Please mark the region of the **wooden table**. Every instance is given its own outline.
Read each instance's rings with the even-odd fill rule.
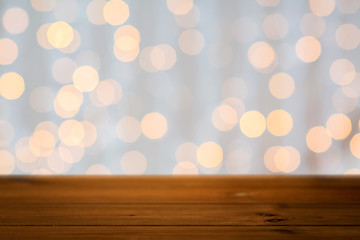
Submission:
[[[137,177],[113,176],[58,176],[54,177],[30,176],[0,177],[0,239],[128,239],[281,239],[360,239],[360,178],[347,176],[187,176],[141,176]]]

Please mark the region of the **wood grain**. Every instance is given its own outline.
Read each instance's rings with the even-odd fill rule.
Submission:
[[[162,176],[100,176],[96,177],[82,176],[57,176],[53,177],[35,176],[0,177],[0,239],[40,239],[182,239],[186,237],[192,239],[305,239],[340,238],[356,239],[360,238],[360,178],[352,176],[195,176],[188,177]]]

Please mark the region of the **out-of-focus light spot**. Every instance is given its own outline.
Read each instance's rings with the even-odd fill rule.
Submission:
[[[138,45],[140,42],[140,34],[138,29],[131,25],[125,25],[118,28],[117,29],[114,34],[114,42],[118,41],[116,40],[122,37],[131,37],[131,39],[135,40],[137,43]]]
[[[360,169],[356,168],[353,168],[348,170],[343,174],[347,174],[345,175],[350,174],[348,175],[356,174],[360,174]]]
[[[83,157],[85,153],[85,150],[83,144],[80,143],[80,144],[72,146],[69,146],[62,143],[60,143],[57,149],[60,157],[61,157],[62,160],[70,164],[79,162]]]
[[[304,62],[309,63],[309,62],[313,62],[317,60],[321,54],[321,45],[319,41],[315,38],[312,36],[305,36],[298,40],[296,44],[296,49],[295,47],[297,57]]]
[[[122,62],[130,62],[134,61],[139,54],[140,50],[140,48],[141,47],[137,46],[132,50],[128,51],[123,51],[118,48],[116,44],[114,44],[114,49],[113,47],[114,54],[117,59]]]
[[[122,37],[118,37],[115,42],[116,47],[121,51],[125,51],[125,52],[134,50],[134,49],[138,48],[138,44],[139,44],[138,40],[134,38],[131,36],[120,36]]]
[[[28,27],[29,23],[29,18],[27,12],[21,8],[17,7],[13,8],[11,8],[7,10],[4,14],[2,19],[5,30],[12,34],[18,34],[24,32],[27,27]]]
[[[197,168],[195,164],[189,161],[183,161],[185,162],[181,162],[177,163],[173,170],[173,174],[176,175],[198,175],[199,173],[198,169]]]
[[[337,84],[342,86],[350,84],[353,79],[354,79],[356,74],[355,69],[353,63],[346,59],[336,59],[331,65],[329,70],[330,76],[333,82]]]
[[[32,153],[40,157],[49,156],[54,150],[56,143],[54,136],[48,131],[46,130],[35,130],[35,131],[29,140],[29,147]]]
[[[284,136],[288,134],[291,130],[293,126],[293,122],[292,117],[289,113],[284,110],[280,109],[271,112],[268,116],[266,120],[267,124],[267,129],[268,127],[269,132],[275,136]]]
[[[221,103],[221,105],[227,105],[234,109],[236,112],[237,120],[235,121],[239,121],[239,118],[244,114],[245,110],[245,106],[243,102],[238,98],[234,97],[227,97],[229,98],[225,98]],[[229,122],[229,118],[227,121]],[[224,116],[221,117],[224,118]]]
[[[240,99],[244,99],[247,95],[248,91],[247,86],[245,81],[239,78],[233,77],[224,81],[224,82],[222,85],[222,95],[224,98],[229,97],[236,97]]]
[[[47,35],[47,31],[51,24],[50,23],[46,23],[46,24],[41,25],[37,31],[37,33],[36,35],[37,41],[42,48],[49,50],[49,49],[53,49],[53,46],[49,43]]]
[[[190,29],[183,32],[180,36],[178,40],[180,49],[186,54],[189,55],[196,55],[200,53],[204,47],[205,40],[203,35],[202,34],[202,33],[197,30],[193,29]]]
[[[241,132],[248,137],[253,138],[261,136],[264,131],[265,131],[266,127],[266,122],[265,118],[260,112],[256,111],[249,111],[245,113],[244,113],[240,119],[240,120],[239,124]]]
[[[197,161],[203,166],[207,168],[214,168],[218,166],[223,160],[223,151],[221,147],[221,146],[214,142],[209,141],[211,142],[205,142],[200,145],[197,150]]]
[[[143,134],[147,137],[151,139],[157,139],[162,138],[167,131],[168,127],[167,121],[165,117],[161,114],[156,112],[146,114],[141,121],[141,127]]]
[[[30,105],[35,111],[40,112],[48,112],[52,110],[53,103],[52,105],[52,103],[54,99],[54,94],[49,87],[43,86],[35,88],[31,91],[30,98]]]
[[[280,1],[281,0],[256,0],[259,5],[265,7],[274,7],[278,5]]]
[[[186,14],[182,15],[174,15],[175,20],[178,26],[184,28],[192,28],[196,26],[200,20],[200,12],[198,8],[194,5],[190,11]]]
[[[99,82],[99,76],[97,71],[93,67],[86,65],[85,66],[81,66],[76,69],[73,75],[73,81],[75,88],[76,88],[82,92],[89,92],[95,89]]]
[[[19,140],[18,141],[15,146],[16,156],[21,162],[26,163],[33,163],[37,160],[37,156],[30,150],[29,143],[29,139],[27,136],[26,138],[22,138]],[[25,171],[27,170],[25,169],[24,169]]]
[[[105,166],[102,164],[94,164],[92,165],[86,170],[86,174],[89,175],[107,175],[111,174],[110,170]]]
[[[31,4],[33,8],[37,11],[42,12],[48,12],[52,10],[55,6],[56,4],[56,0],[31,0]]]
[[[231,47],[227,44],[224,42],[220,42],[212,44],[208,47],[208,53],[207,51],[209,61],[214,67],[219,68],[224,68],[226,67],[232,62],[233,58],[233,51]]]
[[[174,48],[167,44],[161,44],[152,48],[150,55],[150,58],[151,62],[155,69],[160,70],[167,70],[172,68],[176,62],[176,52]]]
[[[184,15],[188,13],[193,7],[194,3],[193,4],[193,0],[166,0],[169,11],[176,15]]]
[[[260,69],[269,67],[271,65],[275,58],[275,53],[271,45],[265,42],[257,42],[253,44],[249,47],[248,53],[248,57],[251,64],[256,68],[260,68]]]
[[[215,108],[212,113],[212,123],[216,129],[217,128],[220,131],[228,131],[234,128],[238,120],[237,111],[236,113],[235,109],[230,106],[226,104],[221,104],[221,105]]]
[[[278,73],[274,75],[270,79],[269,83],[269,87],[271,94],[275,97],[279,99],[285,99],[290,97],[293,93],[295,89],[295,85],[294,80],[291,76],[286,73]]]
[[[268,148],[265,153],[264,156],[264,162],[267,169],[272,172],[280,172],[280,171],[277,167],[275,163],[275,155],[277,151],[278,150],[282,147],[280,146],[273,146],[269,148]]]
[[[83,102],[83,98],[82,93],[78,90],[72,85],[66,85],[60,89],[57,96],[54,101],[54,109],[57,115],[58,115],[63,118],[69,118],[75,116],[78,112]]]
[[[356,134],[352,137],[352,138],[350,142],[350,148],[351,152],[355,157],[360,159],[360,133]]]
[[[56,124],[52,122],[48,121],[44,121],[42,122],[41,122],[36,126],[35,131],[45,130],[46,131],[50,133],[53,137],[55,142],[59,141],[58,140],[58,128]]]
[[[120,27],[115,31],[114,36],[114,46],[113,50],[116,58],[121,61],[124,62],[130,62],[136,59],[140,51],[139,42],[140,44],[140,34],[138,30],[134,26],[130,25],[125,25]]]
[[[274,40],[278,40],[284,38],[288,32],[288,22],[286,18],[283,15],[279,14],[272,14],[268,16],[267,16],[263,22],[263,23],[262,27],[265,34],[268,38]]]
[[[61,22],[57,22],[53,23],[48,27],[47,32],[47,39],[50,44],[55,48],[64,48],[68,46],[73,40],[74,36],[74,32],[72,28],[68,23],[59,21]]]
[[[77,19],[78,15],[78,5],[76,1],[72,0],[57,0],[55,6],[53,10],[54,17],[59,21],[62,21],[70,23],[75,21]]]
[[[15,169],[15,165],[14,156],[9,152],[5,150],[0,150],[0,174],[2,175],[6,175],[11,174],[14,169]]]
[[[0,78],[0,95],[6,99],[11,100],[18,99],[23,93],[25,89],[24,79],[18,74],[14,72],[4,73]]]
[[[93,145],[97,138],[97,130],[96,128],[91,122],[87,121],[83,121],[81,122],[84,129],[84,136],[82,142],[82,143],[84,146],[85,147],[89,147]]]
[[[351,121],[349,117],[348,118],[345,114],[339,113],[338,113],[330,116],[326,123],[326,127],[328,131],[329,131],[332,138],[338,140],[345,139],[350,133],[352,129]]]
[[[137,151],[131,151],[124,154],[121,160],[121,168],[123,172],[124,173],[128,175],[139,175],[144,173],[147,167],[147,161],[144,155],[141,153]]]
[[[51,171],[57,174],[66,173],[71,166],[65,162],[63,160],[60,156],[58,152],[59,151],[54,151],[48,156],[46,160],[48,166]]]
[[[177,163],[178,162],[189,162],[196,163],[197,161],[196,159],[197,145],[192,142],[187,142],[178,146],[178,147],[175,153]]]
[[[117,104],[120,100],[122,96],[122,88],[119,82],[116,81],[112,79],[108,79],[100,82],[97,87],[96,90],[90,93],[95,95],[96,99],[101,106],[108,106],[110,105]]]
[[[340,47],[345,50],[351,50],[357,48],[360,42],[360,31],[355,25],[351,24],[343,24],[337,28],[336,33],[336,41],[339,46]]]
[[[333,11],[335,7],[335,0],[309,0],[309,3],[311,11],[315,14],[319,16],[326,16],[330,15]]]
[[[349,113],[355,110],[358,104],[358,99],[356,98],[352,98],[347,96],[341,88],[338,88],[334,93],[332,97],[332,102],[335,109],[340,112],[345,113]]]
[[[319,153],[324,152],[328,150],[332,143],[332,141],[330,133],[327,129],[322,126],[315,126],[309,130],[306,136],[306,143],[309,149],[316,153]]]
[[[68,83],[72,82],[72,76],[77,67],[77,65],[72,59],[64,57],[57,60],[56,60],[52,66],[52,74],[55,80],[59,82],[60,83]]]
[[[151,59],[151,55],[153,48],[154,47],[145,47],[141,52],[139,58],[139,63],[142,69],[147,72],[153,73],[159,71],[153,65]]]
[[[72,146],[80,144],[83,140],[85,135],[84,126],[79,122],[75,120],[67,120],[63,122],[62,122],[59,128],[58,132],[61,142],[68,146]]]
[[[60,48],[59,50],[64,53],[72,53],[76,51],[80,46],[81,42],[81,38],[79,32],[77,30],[73,29],[74,35],[73,39],[70,44],[66,47],[64,48]]]
[[[318,16],[312,13],[306,13],[302,18],[300,24],[301,30],[304,35],[308,35],[313,36],[318,38],[319,37],[324,33],[326,25],[326,23],[323,17]]]
[[[103,10],[107,2],[106,0],[92,0],[88,5],[86,11],[86,15],[89,21],[94,24],[97,25],[102,25],[106,23],[106,21],[103,14]]]
[[[124,1],[120,0],[112,0],[108,2],[107,2],[104,8],[103,9],[103,13],[105,21],[112,25],[120,25],[124,23],[128,19],[129,15],[129,8],[127,4]]]
[[[5,147],[9,146],[12,141],[14,138],[14,130],[11,124],[4,120],[0,120],[0,147]]]
[[[226,171],[230,174],[244,174],[248,173],[251,167],[251,156],[246,152],[240,149],[235,149],[237,150],[232,151],[226,155],[225,160],[225,167]]]
[[[119,120],[116,126],[116,132],[119,139],[125,142],[130,143],[137,141],[141,134],[141,126],[139,121],[133,117],[127,117],[123,118]]]
[[[298,150],[291,146],[272,146],[265,152],[264,157],[264,161],[265,165],[269,171],[274,172],[283,172],[287,173],[295,171],[298,167],[300,165],[301,159],[300,152],[299,154]]]
[[[341,13],[344,14],[353,14],[357,12],[359,10],[360,6],[360,2],[357,0],[341,0],[336,2],[336,6]]]
[[[234,23],[232,27],[233,34],[234,34],[239,43],[244,44],[252,42],[257,36],[258,34],[258,29],[257,25],[252,19],[245,17],[239,17]]]
[[[11,64],[15,61],[18,56],[18,48],[16,43],[10,39],[6,38],[2,38],[4,39],[0,39],[0,65],[7,65]]]

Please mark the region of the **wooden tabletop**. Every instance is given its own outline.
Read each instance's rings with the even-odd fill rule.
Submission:
[[[0,178],[0,239],[156,239],[301,239],[360,239],[360,177],[346,176],[138,176],[58,176],[54,177],[34,176],[11,176]]]

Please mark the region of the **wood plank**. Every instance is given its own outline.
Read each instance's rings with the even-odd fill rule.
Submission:
[[[283,176],[270,176],[152,176],[125,176],[103,176],[99,177],[79,176],[65,176],[50,177],[38,176],[0,177],[0,203],[120,203],[240,203],[308,203],[329,204],[333,203],[350,204],[360,203],[360,177],[352,176]]]
[[[360,227],[344,226],[324,226],[320,227],[292,226],[285,227],[277,226],[246,226],[238,227],[230,226],[226,227],[222,226],[200,226],[196,227],[192,226],[151,226],[125,226],[84,226],[86,227],[77,226],[0,226],[0,238],[10,240],[37,239],[45,239],[49,240],[56,239],[70,239],[74,240],[95,239],[99,240],[124,239],[177,239],[182,240],[186,238],[199,240],[220,239],[251,239],[264,240],[275,239],[279,240],[298,239],[359,239],[360,231]]]
[[[146,226],[165,226],[188,225],[198,226],[205,225],[209,226],[262,225],[268,226],[273,225],[329,225],[356,225],[360,226],[360,204],[248,204],[66,204],[27,204],[10,203],[0,205],[0,225],[31,225],[35,226],[48,225],[75,225],[79,226],[92,225],[131,226],[141,225]]]

